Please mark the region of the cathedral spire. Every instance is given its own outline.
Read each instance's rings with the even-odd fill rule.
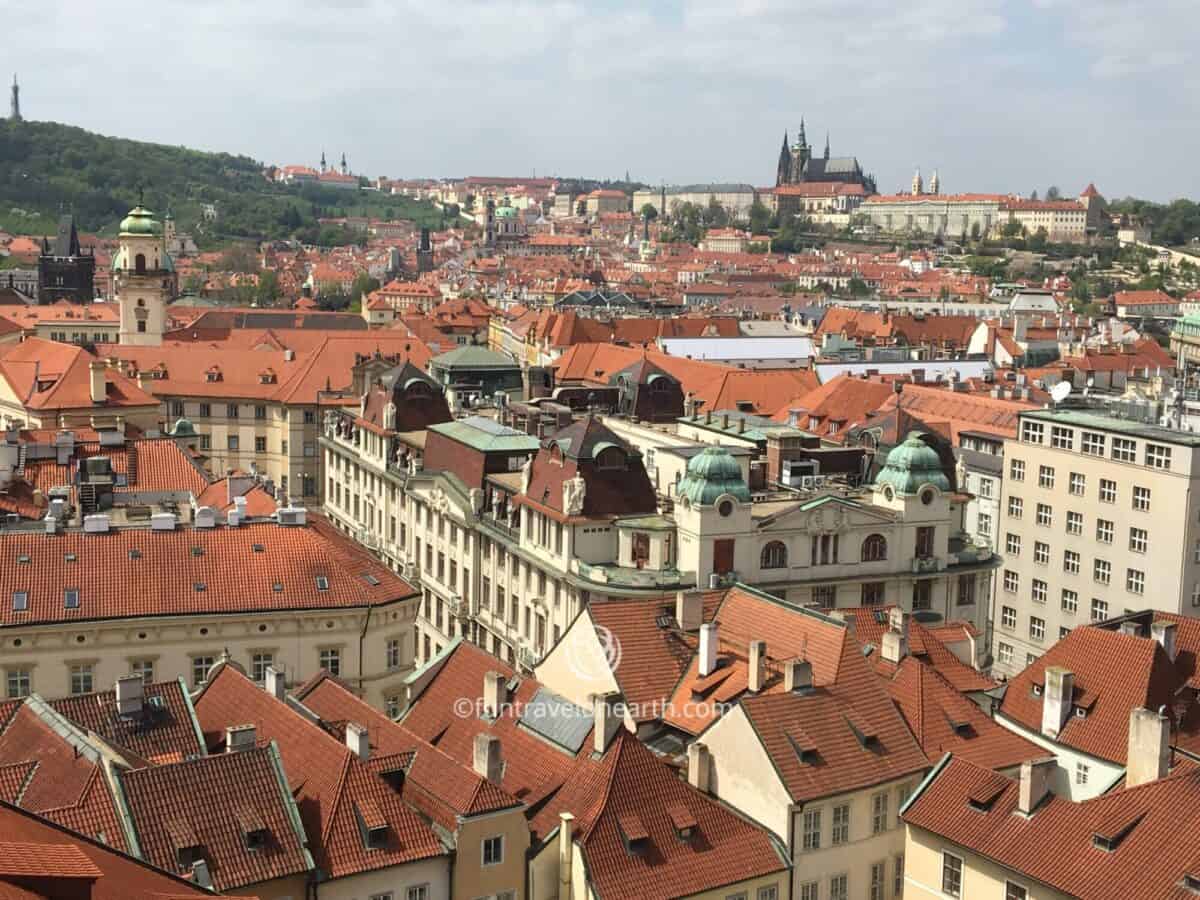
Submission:
[[[327,167],[325,151],[322,149],[320,164],[320,171],[325,172]]]
[[[344,150],[341,156],[341,171],[343,175],[348,174],[348,167]]]
[[[806,146],[806,142],[805,123],[803,117],[802,118],[799,131],[797,141],[798,146],[802,147]]]
[[[19,93],[19,86],[16,73],[14,73],[11,91],[10,120],[18,123],[22,118],[20,110]]]

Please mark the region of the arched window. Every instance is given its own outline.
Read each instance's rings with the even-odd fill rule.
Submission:
[[[787,567],[787,548],[782,542],[774,541],[765,545],[762,550],[760,564],[762,569],[775,569]]]
[[[863,541],[861,555],[861,561],[866,562],[881,561],[887,559],[887,542],[885,536],[878,534],[871,534]]]
[[[625,468],[626,456],[624,452],[618,447],[609,447],[600,451],[596,458],[596,468],[603,470],[617,470]]]
[[[135,256],[135,274],[142,275],[146,273],[146,256],[140,253]]]

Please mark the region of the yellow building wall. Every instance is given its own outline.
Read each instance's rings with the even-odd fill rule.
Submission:
[[[514,891],[514,897],[518,900],[524,896],[526,877],[526,852],[530,843],[529,827],[521,807],[509,811],[465,820],[459,825],[456,844],[457,852],[453,876],[453,897],[471,898],[484,897],[506,891]],[[502,863],[484,867],[482,863],[482,846],[484,840],[498,835],[503,837],[504,853]]]
[[[1006,881],[1011,881],[1025,888],[1028,893],[1028,900],[1070,900],[1070,896],[1008,870],[989,860],[965,850],[923,829],[907,826],[906,831],[904,900],[944,900],[948,895],[941,891],[942,880],[943,852],[947,851],[963,859],[962,896],[968,900],[994,898],[1001,900],[1005,897]]]

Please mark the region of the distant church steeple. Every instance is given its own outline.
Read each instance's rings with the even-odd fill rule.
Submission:
[[[777,167],[777,176],[776,187],[788,183],[791,163],[791,153],[788,140],[788,135],[785,129],[783,137],[783,143]]]
[[[829,161],[830,158],[830,147],[829,132],[827,132],[826,141],[824,151],[824,158]]]
[[[912,179],[911,192],[912,196],[918,196],[924,193],[922,177],[918,167]]]
[[[327,168],[326,157],[324,150],[322,150],[320,164],[320,171],[325,172]]]
[[[20,109],[19,92],[19,86],[16,73],[14,73],[11,91],[10,121],[18,122],[22,120]]]
[[[345,154],[343,151],[341,158],[341,173],[344,175],[348,174],[348,167]]]
[[[934,169],[929,182],[929,192],[934,195],[938,195],[940,192],[940,183],[937,170]]]

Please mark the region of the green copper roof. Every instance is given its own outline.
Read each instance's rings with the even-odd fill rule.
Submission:
[[[445,369],[510,369],[519,370],[517,363],[506,355],[481,346],[462,346],[433,358],[430,365]]]
[[[155,220],[151,211],[139,205],[132,210],[120,223],[120,233],[132,235],[158,235],[160,231],[159,223]]]
[[[172,427],[168,434],[173,437],[195,437],[197,433],[192,422],[185,418],[179,418]]]
[[[711,505],[722,495],[728,494],[741,502],[749,502],[752,498],[743,478],[740,466],[731,454],[723,447],[709,446],[689,461],[685,475],[678,485],[678,495],[698,505]]]
[[[900,494],[915,494],[925,485],[931,485],[943,491],[949,491],[951,487],[937,452],[924,441],[922,432],[912,430],[903,442],[888,454],[884,467],[875,480],[877,485],[890,485]]]
[[[538,438],[499,424],[488,418],[473,416],[465,419],[430,426],[428,430],[436,432],[482,452],[511,453],[536,453],[541,445]]]

